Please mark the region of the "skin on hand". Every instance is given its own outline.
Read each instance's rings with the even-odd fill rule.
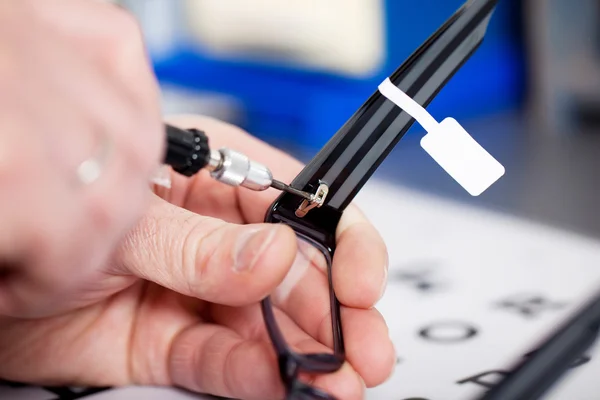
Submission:
[[[157,83],[147,58],[141,32],[133,17],[120,8],[102,1],[60,0],[0,1],[0,191],[3,195],[0,206],[0,314],[21,317],[52,315],[74,307],[69,300],[82,281],[93,279],[110,256],[114,248],[142,215],[150,197],[148,182],[160,163],[164,136]],[[106,161],[98,180],[85,186],[77,177],[78,167],[88,159],[105,155]]]
[[[26,320],[6,318],[0,322],[0,378],[47,384],[103,385],[174,385],[200,392],[241,399],[282,399],[283,393],[274,352],[266,333],[258,302],[266,295],[275,291],[290,269],[300,249],[293,232],[288,227],[261,223],[268,207],[278,194],[275,190],[254,192],[221,184],[202,172],[192,179],[174,175],[172,189],[157,188],[150,208],[121,244],[113,259],[96,279],[81,286],[80,299],[87,306],[56,317]],[[337,373],[307,378],[314,385],[342,399],[363,399],[365,388],[380,384],[391,375],[396,357],[385,322],[374,306],[384,291],[387,266],[387,252],[381,237],[355,206],[344,213],[337,234],[337,247],[333,267],[334,285],[342,306],[342,315],[348,362]],[[293,348],[301,352],[328,351],[332,345],[326,275],[318,265],[310,265],[295,281],[286,296],[274,297],[277,317],[286,339]],[[184,128],[198,128],[208,133],[213,146],[230,146],[271,167],[278,178],[289,182],[302,168],[299,162],[230,125],[208,118],[182,117],[169,121]]]

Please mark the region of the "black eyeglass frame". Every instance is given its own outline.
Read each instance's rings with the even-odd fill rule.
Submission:
[[[284,193],[277,198],[266,214],[265,222],[287,224],[303,239],[320,249],[329,262],[328,274],[334,348],[333,354],[297,354],[288,347],[275,320],[270,297],[260,302],[268,333],[277,354],[281,379],[285,386],[287,399],[302,395],[318,399],[335,399],[328,394],[299,382],[298,373],[303,372],[316,374],[334,372],[342,366],[345,358],[345,352],[339,302],[333,290],[331,264],[336,248],[335,231],[344,210],[414,122],[413,118],[376,91],[341,128],[295,178],[291,183],[291,187],[315,194],[321,184],[325,184],[329,190],[321,207],[312,209],[302,217],[297,217],[296,212],[303,200],[292,194]],[[391,82],[410,96],[425,108],[448,81],[481,44],[497,0],[474,0],[466,3],[458,10],[405,61],[390,77]]]
[[[270,298],[265,298],[261,304],[268,332],[278,356],[280,373],[289,400],[297,397],[333,400],[332,396],[298,381],[298,372],[319,373],[333,373],[343,365],[345,353],[339,302],[333,290],[331,264],[336,248],[335,231],[344,210],[415,121],[377,90],[356,112],[292,181],[291,187],[314,194],[322,183],[328,187],[328,193],[322,206],[311,210],[303,217],[296,216],[296,211],[303,200],[287,192],[278,197],[267,212],[265,222],[287,224],[303,239],[319,248],[328,261],[328,273],[334,345],[334,354],[300,355],[289,349],[275,321]],[[425,108],[482,43],[491,17],[499,0],[470,0],[459,9],[404,62],[389,78],[392,83],[406,93]],[[600,324],[600,297],[539,348],[539,350],[492,390],[482,396],[480,400],[504,399],[509,392],[512,400],[535,400],[542,396],[596,338]],[[566,347],[560,338],[570,341]]]

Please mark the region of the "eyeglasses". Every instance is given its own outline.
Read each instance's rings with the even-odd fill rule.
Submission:
[[[267,329],[277,354],[280,375],[285,387],[288,399],[318,399],[335,400],[334,397],[318,389],[302,383],[299,379],[299,373],[318,374],[336,372],[344,364],[344,344],[342,332],[340,313],[340,305],[333,291],[331,282],[329,282],[329,293],[334,350],[332,354],[327,353],[299,354],[290,349],[281,332],[274,313],[270,298],[264,299],[261,304],[263,315],[267,325]],[[297,233],[301,241],[309,246],[313,246],[321,254],[323,263],[319,263],[329,271],[329,279],[331,279],[331,262],[334,252],[332,248],[328,248],[315,240]],[[314,259],[308,262],[314,263]]]
[[[337,371],[343,364],[345,355],[339,302],[333,290],[331,264],[336,248],[335,234],[338,223],[344,210],[381,163],[413,124],[414,120],[377,91],[373,94],[292,181],[292,187],[314,194],[314,201],[304,200],[290,194],[283,194],[271,205],[264,222],[287,224],[295,231],[298,237],[314,246],[322,253],[327,265],[333,338],[333,354],[299,354],[291,350],[284,338],[275,317],[270,296],[266,298],[261,303],[267,330],[278,357],[279,371],[288,399],[335,399],[330,395],[303,383],[298,378],[300,373],[323,374]],[[390,77],[391,82],[423,106],[427,105],[451,77],[473,53],[483,40],[489,21],[497,1],[487,0],[474,0],[465,4],[407,59]]]
[[[267,213],[265,222],[287,224],[295,231],[298,237],[314,246],[322,253],[327,265],[333,339],[333,354],[299,354],[291,350],[284,338],[275,317],[270,297],[265,298],[261,305],[267,330],[278,357],[280,377],[285,386],[287,399],[334,399],[334,397],[299,381],[299,373],[322,374],[335,372],[343,365],[345,355],[339,302],[333,290],[331,264],[336,248],[335,232],[343,211],[412,125],[414,119],[376,91],[341,128],[295,178],[291,183],[292,187],[314,194],[314,201],[310,202],[286,193],[277,198]],[[482,43],[488,24],[497,4],[497,0],[471,0],[463,5],[390,76],[390,81],[425,108],[443,87],[470,57]],[[549,339],[530,357],[491,390],[482,396],[479,400],[534,400],[540,398],[594,341],[600,328],[600,295]]]

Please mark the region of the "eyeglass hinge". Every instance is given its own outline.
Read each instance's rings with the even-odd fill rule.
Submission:
[[[320,208],[324,203],[328,193],[329,187],[324,183],[320,183],[316,191],[312,196],[311,200],[305,199],[296,210],[295,215],[300,218],[304,217],[311,209],[316,208]]]

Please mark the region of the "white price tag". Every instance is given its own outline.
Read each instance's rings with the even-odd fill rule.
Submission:
[[[421,140],[422,148],[454,179],[472,196],[478,196],[504,175],[505,169],[497,160],[475,141],[463,127],[454,118],[447,118],[439,124],[429,112],[397,87],[387,78],[378,86],[381,94],[401,108],[418,122],[428,132]]]
[[[472,196],[478,196],[504,175],[505,169],[502,165],[471,137],[467,131],[453,118],[445,118],[436,128],[429,132],[422,138],[420,143],[423,149],[454,179]]]

